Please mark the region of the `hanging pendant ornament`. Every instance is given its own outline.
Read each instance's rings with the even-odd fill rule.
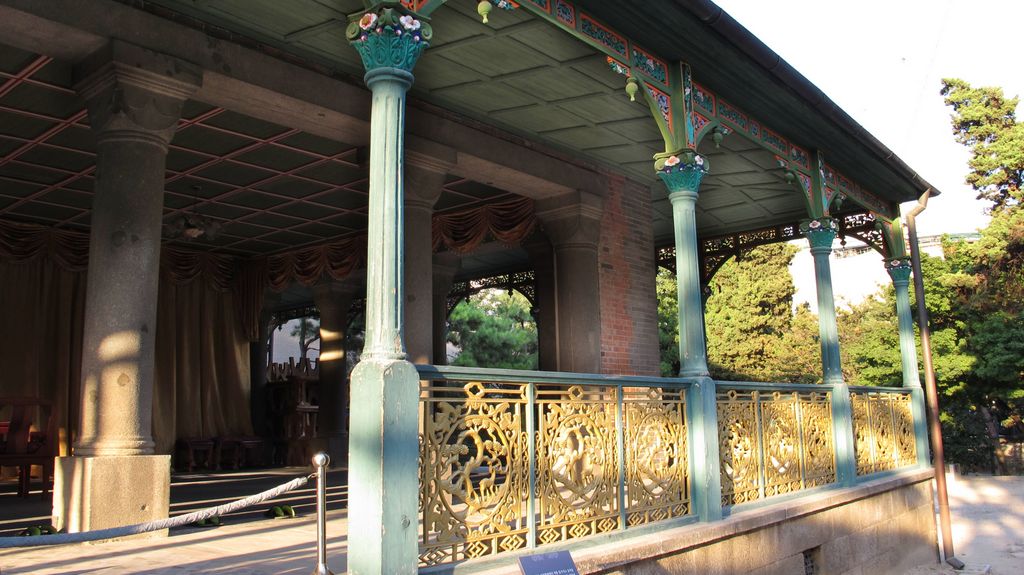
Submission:
[[[482,22],[487,25],[488,22],[488,16],[491,11],[493,7],[490,0],[482,0],[478,3],[477,10],[478,14],[482,17]]]
[[[715,127],[712,136],[716,149],[719,149],[722,141],[723,141],[724,135],[722,131],[719,127]]]
[[[637,93],[639,88],[638,81],[632,77],[628,77],[626,83],[625,90],[630,99],[631,102],[635,102]]]

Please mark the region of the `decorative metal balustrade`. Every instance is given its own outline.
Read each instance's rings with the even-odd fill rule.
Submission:
[[[724,382],[704,380],[628,377],[431,366],[418,366],[421,378],[420,455],[420,564],[428,567],[619,531],[661,521],[677,520],[675,524],[720,518],[724,509],[833,485],[851,485],[863,475],[917,465],[913,396],[903,389],[857,388],[847,395],[846,386]],[[692,483],[694,477],[720,477],[720,491],[714,481]],[[719,452],[717,462],[696,455]]]
[[[722,505],[729,506],[828,484],[836,481],[833,421],[831,403],[832,390],[826,386],[795,386],[772,390],[770,384],[759,384],[762,390],[746,385],[738,389],[721,382],[717,396],[717,403],[721,466]]]
[[[917,462],[917,453],[911,395],[909,390],[896,388],[869,388],[860,387],[851,389],[851,408],[855,441],[856,475],[866,475],[913,465]]]
[[[688,455],[684,381],[653,378],[620,378],[496,370],[487,371],[453,368],[421,368],[421,376],[430,378],[421,389],[421,513],[420,560],[422,565],[445,563],[629,528],[651,522],[684,516],[689,513]]]

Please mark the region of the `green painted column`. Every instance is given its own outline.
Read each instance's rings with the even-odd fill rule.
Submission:
[[[842,383],[842,376],[839,347],[838,332],[829,258],[834,240],[837,234],[837,223],[832,218],[824,217],[806,221],[801,224],[801,230],[808,239],[812,256],[814,261],[818,307],[821,356],[824,382],[829,384]]]
[[[668,189],[673,211],[676,257],[677,295],[678,299],[680,376],[709,376],[704,330],[702,291],[698,261],[698,246],[695,210],[700,184],[709,167],[703,157],[688,151],[682,157],[671,155],[657,159],[654,167]]]
[[[700,183],[710,167],[705,159],[691,151],[678,154],[660,154],[656,156],[655,170],[667,187],[672,206],[675,237],[679,335],[680,376],[694,378],[687,392],[688,443],[690,447],[691,512],[703,521],[714,521],[722,518],[721,491],[721,463],[719,441],[716,384],[709,376],[706,353],[703,308],[703,294],[698,263],[698,246],[695,210]]]
[[[819,320],[819,330],[824,383],[833,386],[832,403],[837,480],[841,484],[851,485],[856,477],[852,410],[848,385],[843,380],[841,366],[838,332],[829,258],[839,225],[832,218],[823,217],[802,222],[800,228],[810,244],[810,250],[814,261]]]
[[[723,518],[722,500],[720,443],[719,439],[716,383],[709,377],[700,377],[690,384],[686,397],[686,409],[688,440],[690,448],[691,512],[702,521],[715,521]]]
[[[413,16],[389,7],[355,16],[347,30],[347,37],[361,56],[366,72],[364,79],[372,93],[367,268],[366,341],[361,360],[351,375],[351,412],[349,442],[349,573],[362,575],[409,574],[417,573],[418,441],[418,375],[413,365],[406,360],[403,339],[403,155],[405,96],[414,79],[411,71],[431,38],[430,27]]]
[[[914,330],[910,307],[909,288],[911,269],[909,258],[895,258],[887,261],[886,267],[895,288],[898,325],[902,365],[903,383],[904,387],[921,387],[917,358]]]
[[[903,386],[911,389],[911,394],[916,440],[917,462],[922,465],[929,465],[930,458],[924,395],[921,383],[917,359],[917,351],[909,295],[909,287],[912,268],[909,257],[890,258],[886,263],[886,268],[893,282],[895,292],[903,377]]]

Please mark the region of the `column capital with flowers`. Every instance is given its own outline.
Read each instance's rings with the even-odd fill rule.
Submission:
[[[822,217],[820,218],[805,220],[800,223],[800,230],[809,241],[812,253],[816,250],[825,250],[830,251],[833,243],[838,233],[838,225],[837,221],[830,217]]]
[[[410,75],[409,81],[411,85],[411,73],[420,56],[429,45],[432,35],[432,28],[424,19],[413,14],[403,12],[397,7],[385,7],[350,16],[346,37],[361,56],[367,76],[380,69],[399,70]]]
[[[656,154],[655,159],[655,171],[665,184],[671,197],[676,194],[682,194],[696,196],[704,176],[708,173],[709,164],[705,158],[695,152],[687,150],[682,152],[667,154]]]
[[[910,257],[894,257],[886,260],[885,265],[886,269],[894,284],[900,284],[909,285],[912,269]]]

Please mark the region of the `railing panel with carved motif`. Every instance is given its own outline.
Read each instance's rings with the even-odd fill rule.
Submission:
[[[912,466],[917,463],[916,443],[910,390],[873,390],[869,388],[851,389],[851,405],[855,443],[856,470],[858,475],[865,475]]]
[[[765,384],[766,389],[759,389],[749,384],[732,388],[725,382],[719,384],[718,403],[719,444],[721,464],[722,504],[726,507],[829,484],[836,481],[836,473],[830,388],[812,391],[808,386],[786,390],[771,390],[772,385]]]
[[[684,389],[651,388],[623,388],[625,412],[624,424],[626,461],[625,460],[626,520],[628,525],[633,526],[675,517],[686,516],[689,512],[689,469]]]
[[[526,502],[529,477],[526,424],[527,384],[493,384],[473,382],[458,388],[433,385],[424,387],[421,394],[420,480],[420,509],[422,516],[420,562],[428,565],[478,557],[525,547],[528,535]]]
[[[432,378],[421,386],[420,483],[420,564],[426,566],[465,560],[598,534],[689,515],[689,462],[685,408],[686,382],[656,378],[624,378],[420,366],[421,377]]]

